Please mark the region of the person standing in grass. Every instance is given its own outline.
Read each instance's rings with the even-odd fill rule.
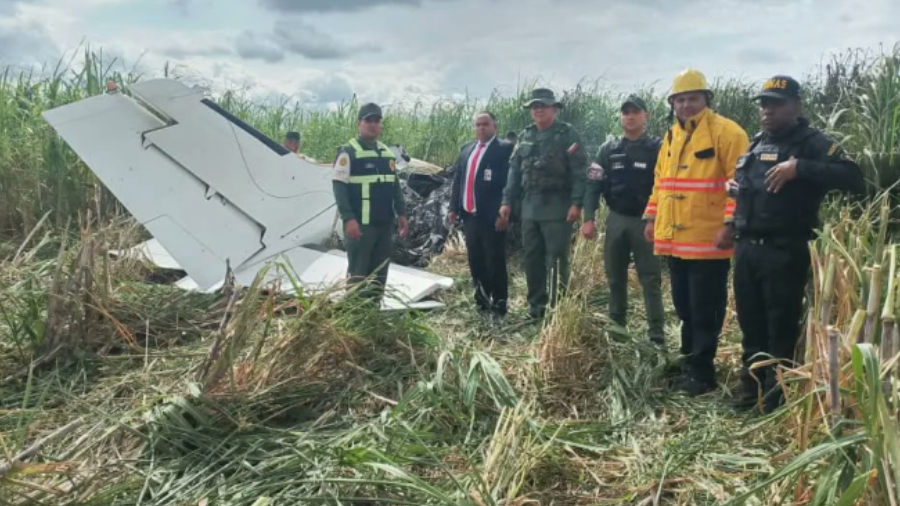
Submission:
[[[455,166],[451,193],[449,219],[452,224],[462,219],[470,271],[475,287],[474,297],[478,309],[501,317],[507,314],[508,282],[506,259],[506,231],[508,223],[502,220],[498,213],[507,179],[512,145],[498,139],[496,118],[492,113],[484,111],[476,115],[474,120],[475,140],[463,146]]]
[[[725,182],[733,177],[737,160],[746,150],[749,143],[748,135],[737,123],[714,112],[709,108],[713,95],[703,74],[695,70],[686,70],[675,78],[668,99],[674,119],[663,141],[655,169],[654,189],[644,213],[646,241],[654,243],[654,254],[668,257],[674,306],[681,323],[681,349],[684,359],[681,377],[675,382],[675,387],[693,396],[708,392],[716,388],[714,360],[724,322],[728,292],[727,288],[733,245],[731,222],[735,204],[726,193]]]
[[[408,223],[404,198],[396,173],[396,160],[392,150],[378,140],[382,131],[382,110],[377,104],[367,103],[360,108],[358,114],[358,136],[340,148],[333,166],[333,189],[340,216],[343,221],[348,260],[349,284],[354,285],[367,279],[367,286],[361,292],[365,297],[378,302],[382,299],[387,279],[393,245],[394,223],[396,218],[399,228],[399,237],[404,238],[408,232]]]
[[[826,192],[837,190],[862,194],[866,187],[860,167],[831,139],[811,125],[802,115],[801,86],[792,77],[780,75],[767,80],[755,99],[759,101],[762,131],[755,136],[748,152],[738,161],[735,180],[729,181],[729,192],[736,197],[737,206],[734,216],[736,247],[734,271],[734,288],[738,319],[743,335],[741,388],[734,404],[736,408],[750,408],[756,404],[761,385],[763,394],[762,407],[764,412],[771,412],[784,401],[774,365],[751,369],[756,362],[776,358],[784,365],[793,359],[800,332],[804,295],[810,268],[808,241],[814,237],[820,204]]]
[[[660,138],[646,133],[648,115],[646,103],[638,95],[630,95],[620,107],[620,117],[624,135],[608,141],[601,146],[594,162],[588,170],[586,194],[584,200],[584,223],[580,232],[588,240],[596,237],[595,215],[601,194],[610,210],[605,223],[604,264],[610,292],[609,315],[616,324],[626,327],[628,270],[633,255],[639,279],[642,285],[650,340],[655,344],[664,345],[664,313],[662,295],[661,263],[654,254],[652,245],[643,238],[644,224],[642,217],[654,185],[654,171],[661,142]]]
[[[540,88],[532,91],[531,99],[523,105],[529,109],[534,122],[522,132],[510,160],[509,174],[500,209],[500,217],[505,223],[509,218],[512,206],[522,195],[522,228],[529,310],[530,317],[537,319],[544,317],[547,304],[555,305],[561,292],[565,290],[569,276],[569,255],[572,224],[580,218],[588,161],[578,133],[570,124],[555,119],[562,106],[550,89]]]

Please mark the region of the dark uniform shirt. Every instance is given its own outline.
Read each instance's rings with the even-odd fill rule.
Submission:
[[[634,141],[623,137],[607,141],[600,148],[594,163],[588,170],[587,184],[584,205],[585,220],[593,220],[602,194],[610,209],[621,214],[640,217],[643,213],[653,189],[654,179],[654,170],[661,143],[660,137],[644,135]]]
[[[358,203],[354,204],[351,190],[348,184],[350,178],[353,174],[353,163],[361,163],[352,155],[353,149],[349,144],[339,148],[334,165],[333,188],[337,206],[341,217],[343,221],[356,220],[363,224],[362,216],[358,216],[358,212],[355,208],[359,207]],[[405,202],[399,180],[395,178],[392,203],[393,207],[393,214],[400,216],[406,216]],[[379,148],[379,143],[358,138],[356,140],[364,149],[379,152],[387,147]],[[391,168],[390,173],[395,173]]]
[[[749,236],[812,238],[814,229],[818,226],[818,211],[825,194],[831,190],[840,190],[860,194],[865,190],[864,178],[858,165],[835,142],[820,131],[809,126],[809,121],[801,117],[797,125],[782,134],[762,132],[755,137],[748,153],[739,159],[736,172],[736,180],[738,184],[737,204],[734,223],[738,234]],[[766,183],[766,173],[772,168],[782,162],[788,161],[792,157],[797,159],[796,178],[786,183],[778,193],[768,191]]]

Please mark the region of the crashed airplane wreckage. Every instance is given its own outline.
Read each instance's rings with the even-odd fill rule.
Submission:
[[[132,214],[152,235],[154,239],[119,254],[139,254],[163,268],[184,270],[189,275],[176,284],[185,289],[212,292],[222,287],[229,266],[236,282],[246,286],[267,266],[276,261],[289,265],[308,292],[326,290],[345,279],[348,260],[340,250],[322,251],[324,245],[339,228],[329,167],[307,162],[218,106],[199,90],[170,79],[155,79],[129,86],[129,95],[116,90],[44,112],[45,119]],[[413,268],[391,265],[382,309],[428,308],[441,306],[440,302],[422,300],[439,290],[452,287],[452,279]],[[278,282],[284,271],[270,267],[266,281]],[[290,291],[290,283],[281,283],[282,289]]]

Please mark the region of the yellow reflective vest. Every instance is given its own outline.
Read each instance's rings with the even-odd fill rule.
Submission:
[[[654,251],[656,255],[677,257],[684,259],[726,259],[732,257],[733,249],[722,250],[713,246],[716,236],[723,226],[733,220],[735,201],[726,194],[725,182],[734,177],[738,159],[748,150],[749,137],[737,123],[706,108],[683,124],[677,120],[669,133],[664,137],[655,168],[654,189],[644,213],[644,219],[654,219]]]

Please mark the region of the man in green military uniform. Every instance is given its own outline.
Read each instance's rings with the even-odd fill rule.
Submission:
[[[533,90],[531,99],[523,105],[529,109],[534,122],[522,132],[511,158],[508,179],[500,212],[501,222],[507,222],[513,204],[522,196],[522,230],[530,317],[543,318],[548,301],[552,307],[556,303],[560,292],[565,290],[569,276],[569,253],[572,224],[580,218],[588,162],[578,133],[570,124],[556,120],[556,115],[563,106],[549,89],[540,88]],[[548,280],[550,284],[548,298]]]
[[[610,292],[609,313],[612,320],[620,326],[626,326],[628,269],[633,254],[639,279],[642,285],[650,340],[657,344],[664,344],[664,315],[661,284],[661,263],[654,254],[652,245],[645,240],[642,216],[654,186],[654,170],[661,142],[660,137],[646,135],[647,107],[642,98],[632,94],[623,103],[620,110],[624,136],[608,141],[601,146],[595,161],[589,168],[584,207],[585,222],[582,228],[582,235],[590,240],[596,236],[595,213],[602,194],[609,209],[606,225],[604,248],[604,264]]]
[[[344,225],[344,236],[347,249],[349,281],[352,286],[374,276],[375,283],[361,292],[365,296],[379,303],[384,293],[393,245],[394,219],[398,221],[400,238],[405,237],[408,231],[405,203],[396,173],[396,161],[393,152],[384,144],[378,141],[382,131],[382,110],[377,104],[367,103],[360,108],[358,115],[358,136],[340,148],[333,166],[333,189],[338,209]]]

